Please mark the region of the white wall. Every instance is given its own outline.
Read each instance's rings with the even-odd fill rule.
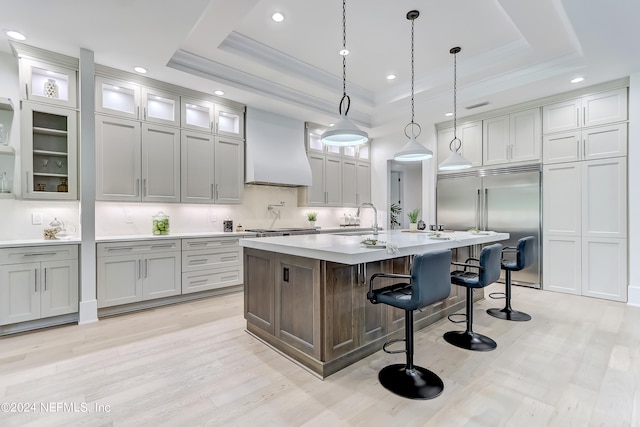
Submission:
[[[628,304],[640,306],[640,265],[638,261],[640,257],[640,72],[630,75],[629,102],[629,123],[628,146],[628,187],[629,249],[629,277]]]

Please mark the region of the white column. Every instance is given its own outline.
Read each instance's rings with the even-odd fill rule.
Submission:
[[[80,112],[80,215],[82,233],[80,267],[80,283],[79,324],[97,322],[96,275],[95,215],[96,186],[95,165],[95,99],[94,83],[95,67],[93,51],[81,48],[79,66]]]
[[[640,263],[636,262],[640,259],[640,143],[640,71],[630,75],[629,102],[629,122],[628,145],[628,192],[629,252],[628,256],[629,274],[628,304],[640,307]]]

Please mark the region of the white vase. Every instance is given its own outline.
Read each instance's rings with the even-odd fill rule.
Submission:
[[[310,228],[311,227],[315,227],[315,221],[309,221]]]
[[[416,232],[417,230],[417,223],[410,223],[409,226],[409,230],[412,232]]]
[[[52,98],[58,98],[58,86],[55,80],[53,79],[48,79],[44,84],[43,93],[45,97]]]

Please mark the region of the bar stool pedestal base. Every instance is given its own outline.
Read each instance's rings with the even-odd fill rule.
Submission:
[[[497,348],[497,343],[489,337],[474,332],[464,331],[451,331],[444,334],[444,339],[449,343],[460,348],[476,351],[489,351]]]
[[[443,381],[434,373],[422,367],[414,366],[413,369],[406,369],[406,364],[395,364],[384,367],[379,373],[379,381],[388,390],[402,397],[413,399],[431,399],[440,395],[444,388]]]
[[[501,309],[495,308],[487,309],[487,313],[492,316],[498,318],[505,320],[516,321],[527,321],[531,320],[531,316],[525,313],[517,311],[512,309],[506,308]]]

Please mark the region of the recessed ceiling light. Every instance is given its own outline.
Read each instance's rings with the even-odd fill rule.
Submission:
[[[341,56],[345,56],[349,54],[349,50],[347,49],[341,49],[339,52],[339,53]]]
[[[335,123],[331,123],[330,122],[329,127],[331,127],[335,126]]]
[[[276,12],[271,16],[272,20],[279,23],[284,21],[284,15],[280,12]]]
[[[137,71],[135,72],[143,74],[147,73],[147,70],[143,67],[139,66],[135,66],[137,67],[134,67],[134,71]]]
[[[452,112],[448,112],[444,114],[446,115],[444,116],[448,117],[453,116],[453,113]]]
[[[576,84],[574,83],[577,83],[581,82],[585,79],[582,77],[577,77],[573,79],[569,82]]]
[[[386,76],[387,81],[388,80],[392,80],[396,79],[396,75],[394,74],[390,74]]]
[[[19,32],[11,30],[7,30],[9,31],[6,31],[6,35],[12,39],[22,41],[26,40],[26,36],[25,36]]]
[[[220,90],[216,90],[215,89],[214,94],[218,96],[222,96],[224,95],[224,91]]]

